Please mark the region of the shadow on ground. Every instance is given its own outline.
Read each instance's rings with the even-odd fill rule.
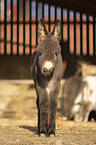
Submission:
[[[34,133],[34,134],[38,134],[38,130],[37,127],[25,126],[19,126],[19,128],[23,128],[28,130]]]

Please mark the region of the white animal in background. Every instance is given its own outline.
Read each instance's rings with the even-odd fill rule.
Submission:
[[[96,111],[96,76],[88,76],[86,77],[82,79],[81,79],[78,77],[73,77],[68,80],[69,81],[65,83],[64,90],[65,92],[63,98],[64,104],[66,104],[67,108],[67,113],[63,111],[65,117],[67,117],[69,119],[74,119],[76,121],[88,121],[88,119],[89,115],[92,110]],[[64,111],[64,107],[63,105],[63,109]],[[68,87],[69,88],[69,92],[68,89]],[[69,83],[69,87],[68,86]],[[65,93],[67,92],[67,94]],[[67,91],[66,90],[67,88]],[[65,109],[66,111],[66,108]]]

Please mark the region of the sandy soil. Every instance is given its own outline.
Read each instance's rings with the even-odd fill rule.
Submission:
[[[83,122],[65,121],[65,120],[64,116],[60,113],[60,97],[59,95],[58,102],[58,107],[56,119],[56,137],[52,138],[48,137],[43,138],[38,136],[37,133],[37,117],[36,98],[36,92],[35,94],[34,86],[29,84],[21,84],[17,83],[17,84],[10,83],[0,82],[0,145],[50,145],[95,145],[96,143],[96,122]]]

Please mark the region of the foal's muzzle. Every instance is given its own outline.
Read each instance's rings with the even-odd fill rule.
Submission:
[[[43,68],[42,71],[44,72],[41,72],[45,75],[49,75],[53,72],[54,68],[54,66],[52,62],[51,61],[47,61],[43,64]]]

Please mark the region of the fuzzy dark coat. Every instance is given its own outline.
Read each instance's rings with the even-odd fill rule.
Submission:
[[[38,27],[38,34],[40,42],[32,56],[32,75],[35,85],[35,87],[37,95],[37,99],[38,115],[38,131],[40,136],[43,135],[52,136],[50,135],[55,135],[55,123],[57,104],[57,98],[59,91],[60,85],[60,81],[62,77],[63,73],[63,64],[61,54],[61,48],[59,44],[59,40],[61,31],[61,25],[59,20],[57,20],[53,29],[53,32],[51,33],[47,32],[46,28],[44,24],[43,20],[40,20]],[[47,64],[49,65],[51,66],[47,66]]]

